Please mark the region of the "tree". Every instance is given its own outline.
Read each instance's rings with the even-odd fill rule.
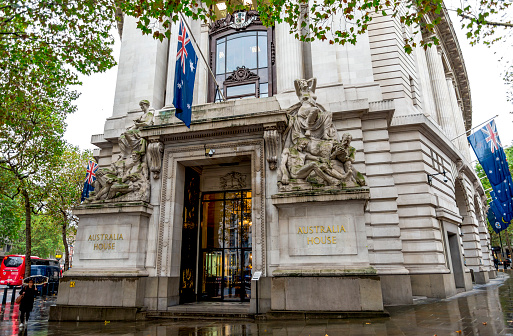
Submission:
[[[70,85],[80,85],[75,70],[84,74],[103,71],[115,65],[111,47],[114,41],[110,31],[115,22],[115,2],[107,0],[98,1],[40,0],[0,0],[0,195],[12,199],[21,198],[24,210],[27,266],[25,275],[30,275],[31,235],[32,215],[40,212],[43,207],[51,172],[55,170],[64,148],[62,137],[65,129],[65,117],[76,110],[72,103],[78,96],[77,92],[69,90]]]
[[[491,185],[481,165],[477,162],[475,169],[477,174],[480,179],[488,199],[491,199],[490,193],[491,189]],[[508,147],[504,147],[504,149],[509,168],[509,172],[513,174],[513,146]],[[491,236],[491,241],[492,245],[496,245],[496,246],[500,245],[499,239],[499,235],[495,233],[495,232],[492,228],[490,223],[488,223],[488,230]],[[510,242],[510,238],[513,233],[513,226],[509,226],[504,232],[506,233],[506,241]]]
[[[65,128],[64,122],[66,115],[75,110],[71,103],[77,96],[76,92],[71,92],[66,88],[70,83],[65,80],[69,74],[69,70],[64,68],[63,64],[49,61],[43,66],[34,66],[34,62],[28,63],[20,62],[17,73],[6,71],[0,73],[0,90],[3,94],[3,100],[0,100],[0,110],[4,117],[0,126],[0,179],[0,193],[7,197],[13,198],[19,195],[23,201],[25,217],[26,253],[28,267],[26,273],[30,275],[31,233],[31,215],[41,209],[48,178],[57,163],[58,157],[62,154],[64,142],[62,138]]]
[[[20,238],[19,232],[22,231],[23,219],[23,213],[19,210],[23,209],[23,205],[20,201],[20,197],[15,197],[11,198],[4,194],[0,194],[0,247],[8,244],[11,245]],[[11,191],[7,194],[13,195],[16,193]],[[3,176],[0,173],[0,178]]]
[[[259,10],[261,21],[268,27],[285,21],[290,27],[290,32],[303,41],[326,40],[331,44],[338,43],[343,44],[348,43],[355,44],[359,35],[366,33],[372,20],[380,16],[392,16],[405,25],[414,28],[414,34],[420,34],[421,28],[434,34],[436,24],[440,23],[440,14],[446,9],[442,0],[421,1],[387,0],[382,1],[366,0],[316,0],[312,2],[308,0],[254,0],[250,2],[239,0],[223,1],[228,12],[250,8]],[[146,34],[150,34],[159,39],[170,36],[169,28],[171,23],[180,20],[179,12],[189,17],[206,22],[217,19],[213,6],[220,1],[208,0],[161,1],[157,0],[140,1],[129,0],[119,3],[120,8],[127,14],[139,18],[138,27]],[[504,12],[512,3],[483,0],[476,5],[465,0],[448,9],[456,12],[462,22],[463,28],[468,32],[467,37],[475,42],[483,37],[487,42],[489,37],[495,34],[498,27],[513,28],[513,24],[503,16]],[[409,53],[416,44],[413,37],[405,39],[405,50]],[[435,38],[420,41],[421,45],[430,45],[440,42]]]
[[[513,26],[510,14],[506,11],[511,5],[511,1],[484,0],[472,2],[466,0],[458,2],[452,1],[446,8],[442,0],[381,0],[257,0],[248,1],[238,0],[217,1],[213,0],[194,0],[172,1],[149,0],[145,1],[129,0],[118,3],[119,7],[128,15],[138,18],[138,26],[144,34],[151,34],[159,40],[170,37],[170,24],[180,19],[180,14],[208,23],[217,19],[214,7],[220,1],[226,5],[226,12],[250,8],[259,10],[261,21],[268,27],[283,22],[289,25],[291,34],[301,41],[321,40],[333,44],[356,43],[359,36],[367,32],[372,21],[381,16],[391,16],[400,24],[411,27],[413,35],[404,39],[403,45],[405,52],[411,53],[418,44],[426,48],[440,43],[434,32],[446,10],[454,12],[460,20],[461,26],[471,44],[482,43],[489,45],[502,40],[507,44],[510,40]],[[513,64],[509,62],[511,53],[507,53],[503,60],[504,64],[504,80],[511,87],[509,97],[513,102]],[[422,37],[421,31],[426,31],[427,38]]]
[[[66,271],[69,267],[69,252],[68,239],[76,233],[76,226],[78,222],[78,217],[73,215],[72,210],[73,207],[80,204],[81,194],[84,182],[85,175],[85,171],[88,161],[92,159],[92,153],[89,151],[82,151],[78,148],[68,145],[64,153],[61,158],[61,163],[59,169],[55,173],[52,182],[50,186],[50,190],[46,204],[46,208],[49,214],[60,229],[62,244],[64,246],[65,258],[64,268]]]

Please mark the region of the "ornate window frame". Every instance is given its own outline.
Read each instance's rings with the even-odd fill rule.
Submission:
[[[245,11],[238,11],[212,23],[209,30],[209,61],[211,69],[215,72],[216,66],[216,43],[218,39],[237,33],[245,31],[267,31],[267,42],[268,86],[268,96],[275,95],[277,92],[275,54],[275,35],[273,27],[268,28],[264,26],[260,20],[258,11],[251,10]],[[223,93],[226,98],[227,87],[245,84],[255,83],[256,87],[255,93],[255,97],[259,97],[260,93],[259,83],[259,79],[255,78],[254,73],[242,66],[233,71],[231,75],[227,77],[223,83],[218,83],[223,85]],[[209,76],[208,87],[208,102],[214,102],[216,89],[213,79]],[[240,96],[233,96],[228,98],[238,98],[250,96],[251,95],[244,95]]]

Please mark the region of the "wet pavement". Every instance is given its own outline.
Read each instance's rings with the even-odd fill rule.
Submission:
[[[508,270],[512,278],[507,278],[500,272],[501,279],[492,280],[490,284],[474,287],[474,291],[461,293],[447,300],[417,299],[415,305],[391,307],[387,308],[391,318],[294,321],[266,321],[258,322],[242,320],[222,321],[192,319],[183,321],[161,320],[142,322],[47,322],[49,306],[55,303],[55,297],[38,298],[35,303],[34,310],[26,328],[19,328],[18,315],[18,305],[10,306],[10,296],[0,314],[0,336],[19,335],[43,336],[52,335],[103,335],[148,336],[181,335],[190,336],[266,335],[279,336],[296,336],[380,335],[513,335],[513,272]],[[4,292],[0,291],[0,299]]]

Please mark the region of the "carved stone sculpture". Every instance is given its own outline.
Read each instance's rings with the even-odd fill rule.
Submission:
[[[264,126],[264,137],[266,153],[268,163],[271,170],[276,170],[277,166],[278,159],[277,154],[280,136],[277,125],[273,125],[271,126]]]
[[[139,103],[143,114],[135,120],[133,125],[129,127],[119,138],[119,143],[121,154],[118,159],[111,164],[109,168],[100,168],[97,170],[96,179],[93,184],[94,190],[86,200],[85,202],[97,202],[114,199],[117,201],[149,201],[150,191],[149,176],[146,152],[147,152],[147,140],[141,136],[140,128],[153,125],[153,112],[148,101],[144,100]]]
[[[332,122],[332,114],[316,102],[315,90],[316,86],[316,78],[308,80],[295,80],[296,93],[300,102],[289,109],[288,118],[288,126],[284,133],[284,148],[282,152],[278,175],[280,191],[309,190],[315,188],[347,188],[365,186],[365,178],[353,166],[355,159],[355,148],[350,146],[352,139],[351,134],[344,134],[341,141],[338,138],[338,134]]]
[[[141,109],[144,113],[138,118],[134,120],[134,124],[126,129],[126,131],[120,136],[119,141],[119,145],[123,158],[130,157],[131,153],[135,151],[144,154],[146,149],[146,140],[142,138],[140,134],[140,130],[142,127],[149,126],[153,125],[154,121],[154,110],[150,108],[150,104],[148,100],[142,100],[139,104]]]
[[[153,174],[153,179],[159,179],[160,175],[161,168],[162,158],[164,147],[163,143],[158,139],[160,138],[152,139],[150,138],[147,150],[149,161],[150,170]]]

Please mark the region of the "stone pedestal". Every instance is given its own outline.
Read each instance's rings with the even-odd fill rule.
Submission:
[[[139,311],[144,306],[145,290],[148,275],[144,267],[149,218],[152,212],[152,207],[144,202],[117,203],[113,202],[81,206],[73,211],[81,219],[78,227],[75,246],[76,251],[73,268],[65,272],[60,282],[59,292],[56,306],[51,307],[50,320],[70,320],[91,321],[114,320],[135,320]]]
[[[271,311],[278,311],[336,312],[370,311],[369,312],[383,311],[383,303],[380,280],[379,276],[375,275],[376,271],[372,269],[358,271],[336,270],[322,270],[299,273],[293,271],[273,273],[271,292]]]
[[[364,211],[365,205],[370,196],[367,188],[338,189],[334,188],[330,189],[323,188],[316,190],[303,190],[272,195],[272,202],[278,209],[278,223],[280,238],[279,265],[272,270],[270,301],[271,312],[383,312],[383,300],[380,279],[375,269],[370,266],[368,254]]]

